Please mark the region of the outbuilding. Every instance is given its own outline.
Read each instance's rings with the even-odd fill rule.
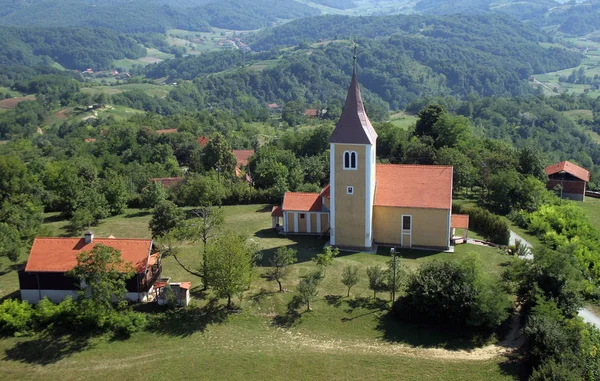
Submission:
[[[586,186],[590,179],[590,175],[589,171],[568,161],[564,161],[549,166],[545,168],[545,171],[548,176],[547,189],[556,191],[557,195],[562,198],[580,201],[585,201]]]

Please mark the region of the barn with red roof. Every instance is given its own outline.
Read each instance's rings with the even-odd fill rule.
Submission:
[[[545,171],[548,176],[547,189],[556,191],[558,195],[563,198],[580,201],[584,201],[587,184],[590,179],[590,175],[589,171],[568,161],[564,161],[549,166],[545,168]]]
[[[468,216],[452,215],[452,188],[453,168],[449,166],[376,164],[376,145],[377,135],[365,111],[357,78],[354,70],[343,112],[330,138],[330,183],[319,193],[286,192],[284,196],[283,204],[272,211],[273,227],[285,234],[298,234],[329,235],[331,245],[344,248],[362,250],[372,248],[374,244],[447,250],[452,248],[454,228],[468,229]]]
[[[142,302],[147,301],[153,290],[154,284],[160,277],[162,270],[160,253],[153,252],[153,241],[149,239],[134,239],[94,238],[93,232],[86,232],[84,238],[36,238],[32,246],[29,257],[25,267],[18,273],[22,300],[35,304],[45,297],[54,302],[59,302],[68,296],[76,297],[78,288],[75,278],[67,276],[67,273],[77,265],[77,256],[84,251],[90,251],[97,245],[109,246],[120,251],[122,260],[130,263],[135,268],[135,275],[126,281],[127,293],[127,300]]]

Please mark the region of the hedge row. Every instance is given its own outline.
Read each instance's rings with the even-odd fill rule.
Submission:
[[[484,235],[490,242],[501,245],[509,245],[510,232],[507,224],[501,217],[494,214],[485,209],[474,206],[467,206],[459,204],[453,204],[453,214],[469,214],[469,229],[476,231]]]

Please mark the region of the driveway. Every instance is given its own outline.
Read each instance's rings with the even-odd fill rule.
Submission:
[[[525,259],[529,259],[529,260],[533,259],[533,255],[531,252],[532,245],[516,233],[511,230],[510,229],[510,233],[509,244],[511,246],[515,244],[516,240],[520,240],[529,250],[528,249],[528,254],[524,255],[519,258]]]

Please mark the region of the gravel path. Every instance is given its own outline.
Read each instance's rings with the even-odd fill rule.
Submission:
[[[515,244],[516,240],[521,240],[522,243],[530,249],[532,248],[531,244],[516,233],[511,230],[510,231],[509,245],[511,245],[511,246]],[[533,259],[533,255],[529,249],[529,253],[521,257],[523,259],[529,259],[529,260]]]

